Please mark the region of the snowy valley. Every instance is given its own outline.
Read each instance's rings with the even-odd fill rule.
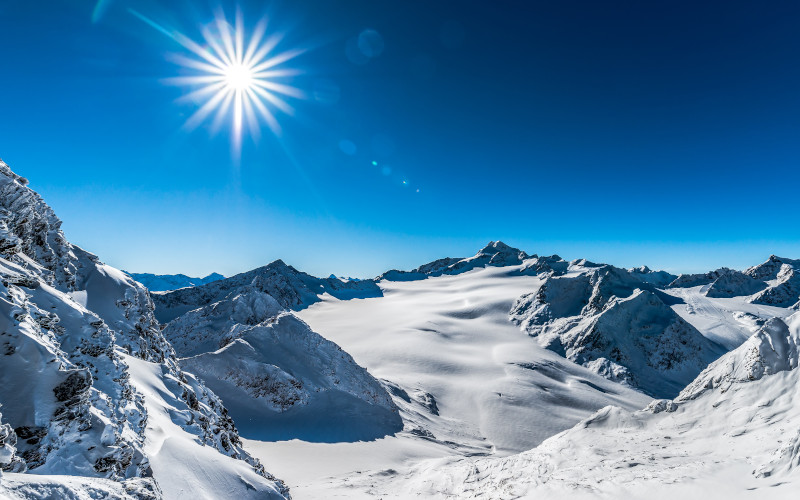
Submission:
[[[316,278],[280,261],[227,278],[216,274],[200,279],[179,275],[126,274],[66,240],[59,218],[25,180],[0,161],[0,461],[1,498],[237,499],[258,498],[667,498],[792,498],[800,484],[800,370],[800,261],[774,256],[741,272],[727,268],[686,275],[530,254],[496,241],[467,258],[443,258],[409,271],[390,270],[373,279]]]

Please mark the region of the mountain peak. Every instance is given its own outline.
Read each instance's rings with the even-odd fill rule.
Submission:
[[[520,252],[520,250],[516,248],[510,246],[499,240],[495,241],[491,241],[481,249],[478,253],[481,254],[492,254],[500,252]]]

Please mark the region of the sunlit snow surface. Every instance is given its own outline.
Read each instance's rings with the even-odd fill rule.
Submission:
[[[422,458],[457,456],[507,455],[527,450],[609,404],[633,410],[646,406],[651,398],[599,376],[542,347],[508,320],[509,309],[520,295],[536,290],[542,281],[537,277],[515,275],[520,266],[481,268],[459,275],[404,282],[381,281],[384,297],[342,301],[329,297],[297,313],[317,332],[339,345],[375,376],[397,387],[394,398],[406,423],[403,432],[373,442],[322,444],[293,441],[273,443],[246,441],[249,450],[270,465],[276,474],[289,484],[295,499],[367,496],[369,488],[353,490],[347,485],[353,478],[378,473],[379,477],[390,477]],[[435,400],[438,416],[425,405]]]
[[[800,422],[800,411],[792,411],[792,399],[796,399],[796,370],[775,375],[773,380],[737,386],[737,390],[721,395],[713,391],[678,407],[676,412],[640,412],[652,399],[601,377],[544,348],[509,321],[508,313],[518,296],[536,291],[543,281],[539,276],[518,276],[519,266],[479,268],[464,274],[404,282],[381,281],[384,297],[345,301],[328,297],[298,313],[314,330],[338,344],[377,377],[402,390],[394,393],[406,425],[403,432],[371,442],[317,444],[296,440],[271,443],[246,440],[247,448],[290,485],[294,498],[568,498],[583,497],[629,498],[652,497],[721,498],[731,493],[757,498],[766,494],[787,497],[792,488],[753,474],[757,464],[747,457],[756,456],[763,462],[791,442]],[[748,303],[748,297],[708,299],[703,286],[668,290],[677,300],[672,309],[706,336],[730,349],[738,347],[771,317],[788,317],[787,309]],[[439,415],[426,411],[425,401],[435,400]]]

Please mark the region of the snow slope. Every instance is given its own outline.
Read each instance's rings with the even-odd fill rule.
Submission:
[[[768,322],[749,340],[711,365],[673,401],[664,400],[654,401],[644,410],[632,412],[613,406],[604,408],[572,428],[549,439],[533,450],[502,459],[454,458],[423,461],[412,469],[390,477],[374,474],[348,481],[354,489],[369,481],[370,491],[385,498],[408,498],[416,495],[431,498],[697,498],[795,498],[800,478],[800,410],[796,403],[800,393],[800,372],[797,368],[800,339],[800,316],[796,315],[785,321],[777,319]]]
[[[198,286],[220,280],[226,278],[218,273],[212,273],[202,278],[195,278],[187,276],[183,274],[167,275],[157,275],[149,273],[127,273],[134,279],[145,286],[149,291],[168,291],[188,287]]]

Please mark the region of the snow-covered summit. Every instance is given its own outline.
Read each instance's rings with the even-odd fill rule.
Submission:
[[[757,280],[742,272],[733,270],[725,269],[705,290],[705,295],[709,297],[722,298],[726,298],[751,295],[767,288],[767,284],[763,281]]]
[[[796,303],[800,298],[800,265],[794,264],[798,261],[793,261],[794,263],[783,263],[777,271],[774,279],[767,282],[769,286],[753,296],[750,300],[752,303],[772,305],[782,307],[789,307]]]

